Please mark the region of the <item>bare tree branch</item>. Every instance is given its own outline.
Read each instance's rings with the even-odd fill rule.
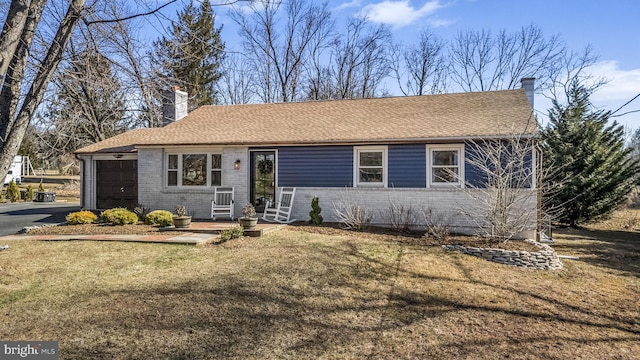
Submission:
[[[469,148],[465,161],[480,178],[474,182],[467,181],[466,185],[461,190],[468,194],[474,201],[475,206],[461,206],[460,211],[471,218],[487,237],[504,242],[528,230],[535,230],[537,224],[531,221],[531,212],[537,208],[537,198],[538,170],[536,158],[535,143],[538,140],[515,135],[508,139],[471,141],[466,144]]]
[[[557,62],[565,51],[565,46],[556,35],[545,39],[540,27],[529,25],[514,33],[507,33],[504,29],[495,36],[486,30],[460,32],[450,47],[451,78],[463,91],[484,91],[517,88],[522,77],[534,77],[538,78],[539,90],[548,84],[552,75],[556,73]]]
[[[421,95],[439,93],[443,92],[446,86],[445,75],[446,67],[442,52],[444,48],[444,43],[433,35],[428,29],[424,29],[420,34],[417,44],[405,48],[404,51],[398,47],[394,47],[392,65],[398,85],[401,91],[405,96],[412,95]],[[404,73],[401,69],[405,69]]]

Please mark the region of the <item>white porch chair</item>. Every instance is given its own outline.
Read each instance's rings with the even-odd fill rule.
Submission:
[[[262,219],[269,222],[289,223],[296,221],[296,219],[290,219],[293,203],[296,188],[292,187],[285,187],[280,190],[278,203],[277,201],[272,208],[271,206],[271,202],[267,202],[264,213]]]
[[[234,221],[234,187],[216,187],[214,190],[214,198],[211,203],[211,219],[216,220],[221,217],[229,218]]]

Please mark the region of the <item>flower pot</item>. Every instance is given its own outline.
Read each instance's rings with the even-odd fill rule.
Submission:
[[[251,230],[255,229],[256,226],[258,221],[258,218],[248,218],[242,217],[240,218],[239,219],[239,223],[243,228],[247,230]]]
[[[191,221],[191,216],[173,216],[173,221],[175,228],[189,228]]]

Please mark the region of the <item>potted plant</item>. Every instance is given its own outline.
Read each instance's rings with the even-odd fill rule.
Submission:
[[[173,222],[175,227],[178,228],[187,228],[190,226],[191,220],[191,216],[187,215],[186,214],[186,207],[182,205],[178,205],[175,210],[175,212],[177,216],[173,216]]]
[[[251,203],[247,203],[242,210],[244,216],[239,218],[239,223],[244,229],[249,230],[253,230],[257,224],[258,220],[259,219],[255,217],[256,213],[255,208]]]

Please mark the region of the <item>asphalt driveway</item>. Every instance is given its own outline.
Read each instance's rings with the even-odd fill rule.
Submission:
[[[68,213],[80,210],[80,203],[65,203],[67,202],[53,203],[25,202],[18,202],[16,203],[4,203],[0,204],[0,236],[14,234],[26,226],[35,226],[47,224],[57,224],[65,221],[65,217]]]

